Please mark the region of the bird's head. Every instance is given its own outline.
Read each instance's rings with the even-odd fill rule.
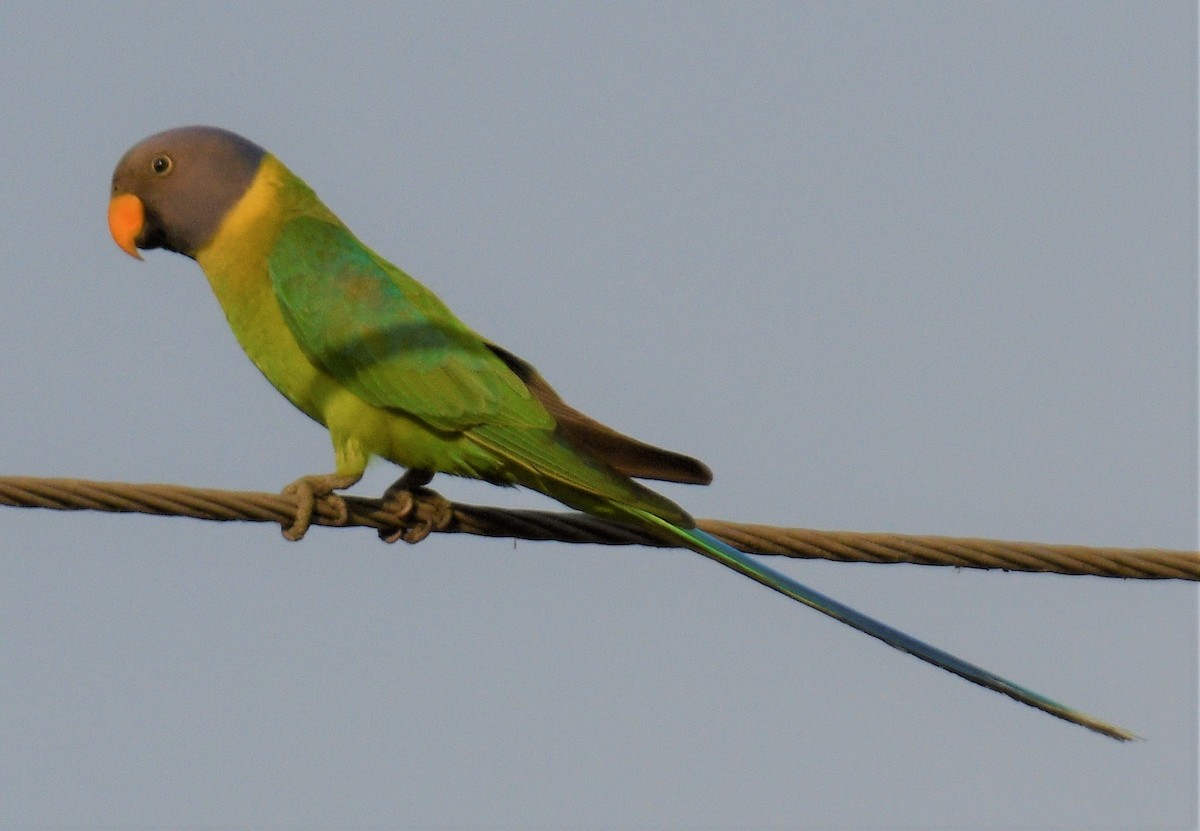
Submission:
[[[212,239],[224,217],[250,186],[267,151],[234,133],[214,127],[192,126],[168,130],[145,139],[128,150],[118,163],[113,175],[108,217],[110,231],[118,247],[140,260],[139,249],[163,248],[192,257]]]

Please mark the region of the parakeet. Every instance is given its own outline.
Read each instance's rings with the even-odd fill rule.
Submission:
[[[330,430],[335,459],[335,473],[306,477],[290,487],[302,503],[296,525],[286,533],[297,539],[307,526],[313,500],[356,483],[372,457],[385,458],[408,470],[390,493],[400,498],[438,472],[535,489],[590,515],[636,526],[679,547],[690,549],[806,605],[945,670],[1071,722],[1124,741],[1135,735],[1058,703],[861,614],[797,582],[698,529],[684,509],[633,479],[708,484],[710,470],[698,460],[634,440],[570,408],[530,364],[470,330],[431,292],[359,241],[303,181],[259,145],[221,128],[194,126],[165,131],[137,143],[118,161],[112,180],[108,222],[116,245],[140,260],[139,249],[165,248],[196,260],[206,275],[239,344],[266,378],[294,405]]]

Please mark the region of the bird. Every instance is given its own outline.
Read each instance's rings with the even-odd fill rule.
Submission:
[[[942,669],[1062,719],[1124,742],[1139,737],[996,675],[859,612],[799,582],[699,529],[686,510],[636,479],[709,485],[712,471],[693,457],[644,443],[608,427],[569,406],[531,364],[474,332],[428,289],[361,242],[308,185],[265,148],[233,132],[212,126],[186,126],[159,132],[133,145],[120,159],[113,173],[108,211],[109,230],[117,246],[140,261],[142,250],[163,249],[194,259],[204,273],[240,346],[269,382],[296,407],[329,430],[334,452],[334,472],[301,477],[283,490],[297,498],[297,516],[283,534],[293,540],[305,535],[316,499],[340,500],[335,493],[357,484],[371,458],[380,457],[406,470],[385,495],[401,514],[432,494],[424,488],[436,472],[532,489],[592,516],[632,526],[667,544],[695,552],[807,606]],[[380,534],[390,541],[419,539],[431,529],[427,521]]]

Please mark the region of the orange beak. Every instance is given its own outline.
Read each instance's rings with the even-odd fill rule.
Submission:
[[[143,259],[136,246],[136,239],[142,230],[144,222],[144,206],[140,199],[132,194],[120,194],[111,199],[108,211],[108,220],[110,232],[117,245],[124,251],[136,259]]]

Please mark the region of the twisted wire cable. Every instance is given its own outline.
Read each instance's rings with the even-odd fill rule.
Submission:
[[[748,553],[852,562],[899,563],[1146,579],[1200,580],[1200,553],[1193,551],[1094,547],[937,536],[787,528],[701,518],[697,523],[703,530]],[[287,527],[297,515],[296,498],[279,494],[222,490],[160,484],[136,484],[54,478],[0,477],[0,505],[58,510],[85,510],[193,517],[201,520],[267,522]],[[631,528],[578,513],[508,509],[451,502],[450,521],[437,531],[532,540],[661,547],[663,543]],[[396,529],[412,519],[391,514],[380,500],[345,496],[345,517],[328,497],[316,501],[313,525],[370,527],[379,530]]]

